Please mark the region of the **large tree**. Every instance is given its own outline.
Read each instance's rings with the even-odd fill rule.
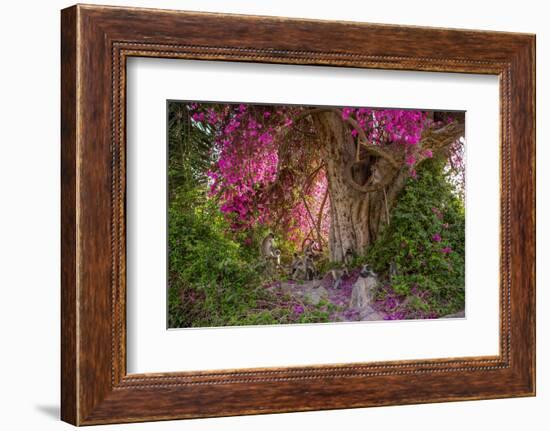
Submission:
[[[408,177],[416,175],[415,167],[424,160],[435,156],[449,158],[451,168],[463,169],[457,150],[459,140],[464,134],[464,114],[432,113],[415,110],[282,106],[207,104],[189,104],[192,126],[211,134],[213,143],[210,154],[213,164],[209,173],[211,193],[220,199],[222,211],[232,218],[234,229],[245,229],[258,223],[270,225],[274,229],[287,234],[291,240],[302,244],[309,239],[327,247],[331,261],[341,262],[347,250],[360,255],[376,240],[385,224]]]

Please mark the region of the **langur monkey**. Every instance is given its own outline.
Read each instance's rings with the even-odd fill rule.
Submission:
[[[378,283],[377,275],[366,263],[361,269],[359,276],[352,289],[352,294],[350,300],[350,307],[355,308],[364,308],[371,304],[375,296]]]
[[[274,242],[274,234],[270,231],[265,238],[262,241],[261,245],[260,250],[262,257],[266,259],[273,258],[274,256],[274,249],[275,251]]]
[[[281,263],[281,251],[279,249],[275,249],[274,252],[273,252],[277,267],[280,267]]]
[[[351,265],[354,255],[353,257],[353,253],[351,249],[347,249],[344,255],[344,264],[347,268],[348,267]]]
[[[281,259],[281,251],[275,247],[274,233],[270,232],[262,241],[260,248],[260,252],[262,257],[269,263],[275,263],[276,267],[280,267]]]
[[[296,253],[294,253],[293,260],[291,266],[290,277],[294,279],[301,278],[310,281],[314,279],[316,275],[316,269],[313,262],[312,258],[307,255],[300,256]]]
[[[301,263],[302,261],[298,254],[299,253],[294,252],[293,257],[293,261],[292,259],[290,270],[290,274],[289,274],[291,278],[294,278],[296,274],[300,269]]]
[[[353,253],[351,249],[347,249],[345,253],[343,258],[344,262],[344,268],[336,268],[331,270],[331,274],[334,282],[333,286],[334,290],[339,288],[343,277],[349,277],[349,265],[351,265],[353,258]]]

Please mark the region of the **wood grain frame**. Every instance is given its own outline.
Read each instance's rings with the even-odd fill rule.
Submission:
[[[61,416],[64,421],[78,425],[330,409],[535,395],[535,35],[263,17],[78,5],[62,11],[61,39],[62,233]],[[500,283],[500,352],[498,356],[278,368],[148,374],[126,374],[125,341],[125,149],[126,59],[131,56],[355,67],[364,68],[492,74],[500,77],[501,218]]]

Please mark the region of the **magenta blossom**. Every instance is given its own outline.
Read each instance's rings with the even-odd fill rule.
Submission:
[[[295,305],[293,309],[294,313],[299,315],[302,314],[305,310],[303,306],[301,305]]]
[[[448,246],[447,246],[442,249],[441,248],[441,253],[446,254],[448,254],[452,252],[452,248]]]
[[[432,241],[437,242],[441,242],[442,239],[440,234],[438,233],[437,233],[432,236]]]
[[[342,118],[345,120],[349,119],[350,115],[352,114],[353,110],[352,108],[343,108],[342,111]]]
[[[385,304],[388,309],[394,309],[396,306],[397,308],[398,303],[396,299],[392,297],[388,297],[385,302],[387,303]]]

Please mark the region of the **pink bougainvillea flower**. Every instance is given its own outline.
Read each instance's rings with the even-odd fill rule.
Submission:
[[[294,313],[300,315],[298,314],[302,314],[305,310],[303,306],[301,305],[295,305],[293,308]]]
[[[438,233],[437,233],[432,236],[432,241],[437,242],[441,242],[441,238],[442,239],[440,234]]]
[[[415,164],[416,160],[415,156],[411,154],[410,154],[406,157],[405,161],[408,166],[413,166]]]
[[[397,308],[398,303],[396,299],[392,297],[388,297],[385,304],[388,309],[394,309],[396,306]]]
[[[345,120],[349,119],[351,114],[352,114],[353,110],[352,108],[343,108],[342,111],[342,118]]]
[[[201,122],[199,121],[204,121],[205,117],[204,111],[199,113],[195,113],[192,115],[192,119],[195,121]]]
[[[448,254],[452,252],[452,248],[448,246],[441,249],[441,253],[446,254]]]

